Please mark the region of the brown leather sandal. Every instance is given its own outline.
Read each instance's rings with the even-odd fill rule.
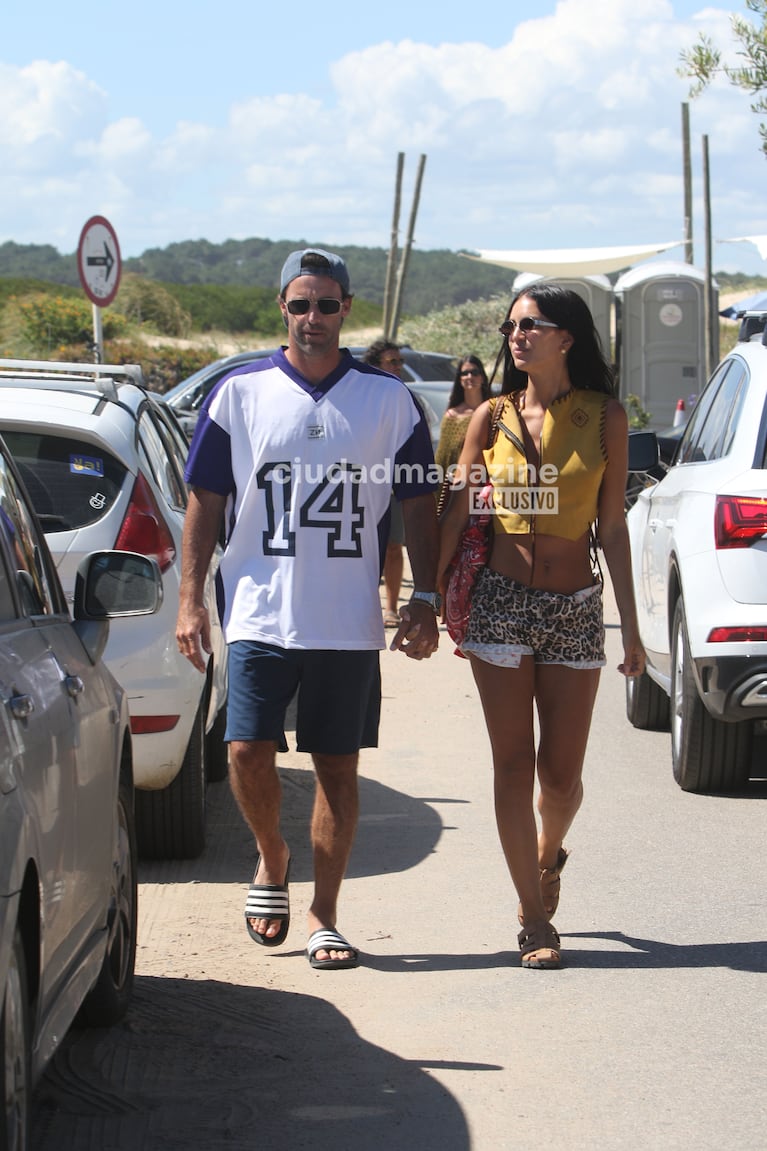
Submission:
[[[521,963],[522,967],[533,969],[557,969],[561,967],[560,940],[559,935],[551,923],[540,922],[531,928],[522,930],[519,934],[518,939],[521,952]]]
[[[553,867],[540,869],[540,876],[541,894],[547,917],[551,920],[558,907],[560,895],[560,876],[569,856],[569,852],[560,846],[556,863]],[[524,918],[521,902],[517,912],[519,923],[524,927]]]

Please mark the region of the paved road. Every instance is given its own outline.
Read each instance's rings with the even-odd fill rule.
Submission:
[[[313,781],[306,758],[284,756],[286,831],[291,846],[293,923],[285,946],[268,952],[249,942],[241,915],[254,852],[224,783],[210,788],[210,847],[195,863],[142,866],[140,943],[135,1003],[125,1024],[108,1032],[73,1032],[48,1071],[35,1100],[34,1151],[315,1149],[319,1151],[494,1151],[565,1148],[571,1151],[765,1148],[767,908],[764,892],[765,781],[735,799],[683,795],[672,782],[667,735],[634,732],[625,718],[616,618],[609,609],[608,649],[586,768],[586,799],[568,844],[571,850],[558,920],[567,965],[560,973],[521,970],[516,949],[516,902],[498,849],[492,813],[488,745],[468,665],[454,657],[447,635],[435,660],[419,666],[392,652],[382,655],[385,701],[381,748],[362,757],[362,825],[344,891],[339,927],[365,951],[364,966],[354,972],[314,972],[306,962],[304,915],[309,900],[309,855],[306,826]]]

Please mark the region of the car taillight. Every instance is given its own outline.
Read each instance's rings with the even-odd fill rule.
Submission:
[[[118,550],[136,552],[156,559],[163,573],[174,562],[176,550],[173,538],[167,525],[163,519],[151,490],[143,476],[139,474],[135,481],[129,505],[114,547]]]
[[[743,642],[767,642],[767,626],[761,625],[755,626],[722,626],[711,629],[706,641],[712,643]]]
[[[179,715],[173,714],[172,715],[142,716],[130,716],[130,728],[133,735],[160,733],[173,730],[179,721]]]
[[[767,535],[767,499],[758,497],[734,496],[717,496],[715,507],[715,539],[717,549],[748,547]]]

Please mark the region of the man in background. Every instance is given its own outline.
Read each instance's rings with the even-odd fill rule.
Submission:
[[[398,628],[400,623],[399,603],[404,567],[404,556],[403,551],[405,540],[404,520],[401,505],[393,495],[390,506],[390,531],[384,559],[383,576],[385,602],[384,613],[384,627],[389,628]],[[395,375],[401,379],[403,363],[400,346],[385,339],[379,339],[370,345],[363,357],[363,361]]]

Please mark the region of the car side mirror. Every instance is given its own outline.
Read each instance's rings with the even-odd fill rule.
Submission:
[[[76,578],[74,597],[74,616],[76,620],[106,620],[111,618],[154,614],[163,601],[162,575],[155,559],[137,553],[114,551],[103,551],[88,554],[80,565]]]
[[[659,460],[659,449],[656,432],[643,429],[629,432],[628,441],[628,472],[648,472],[657,467]]]

